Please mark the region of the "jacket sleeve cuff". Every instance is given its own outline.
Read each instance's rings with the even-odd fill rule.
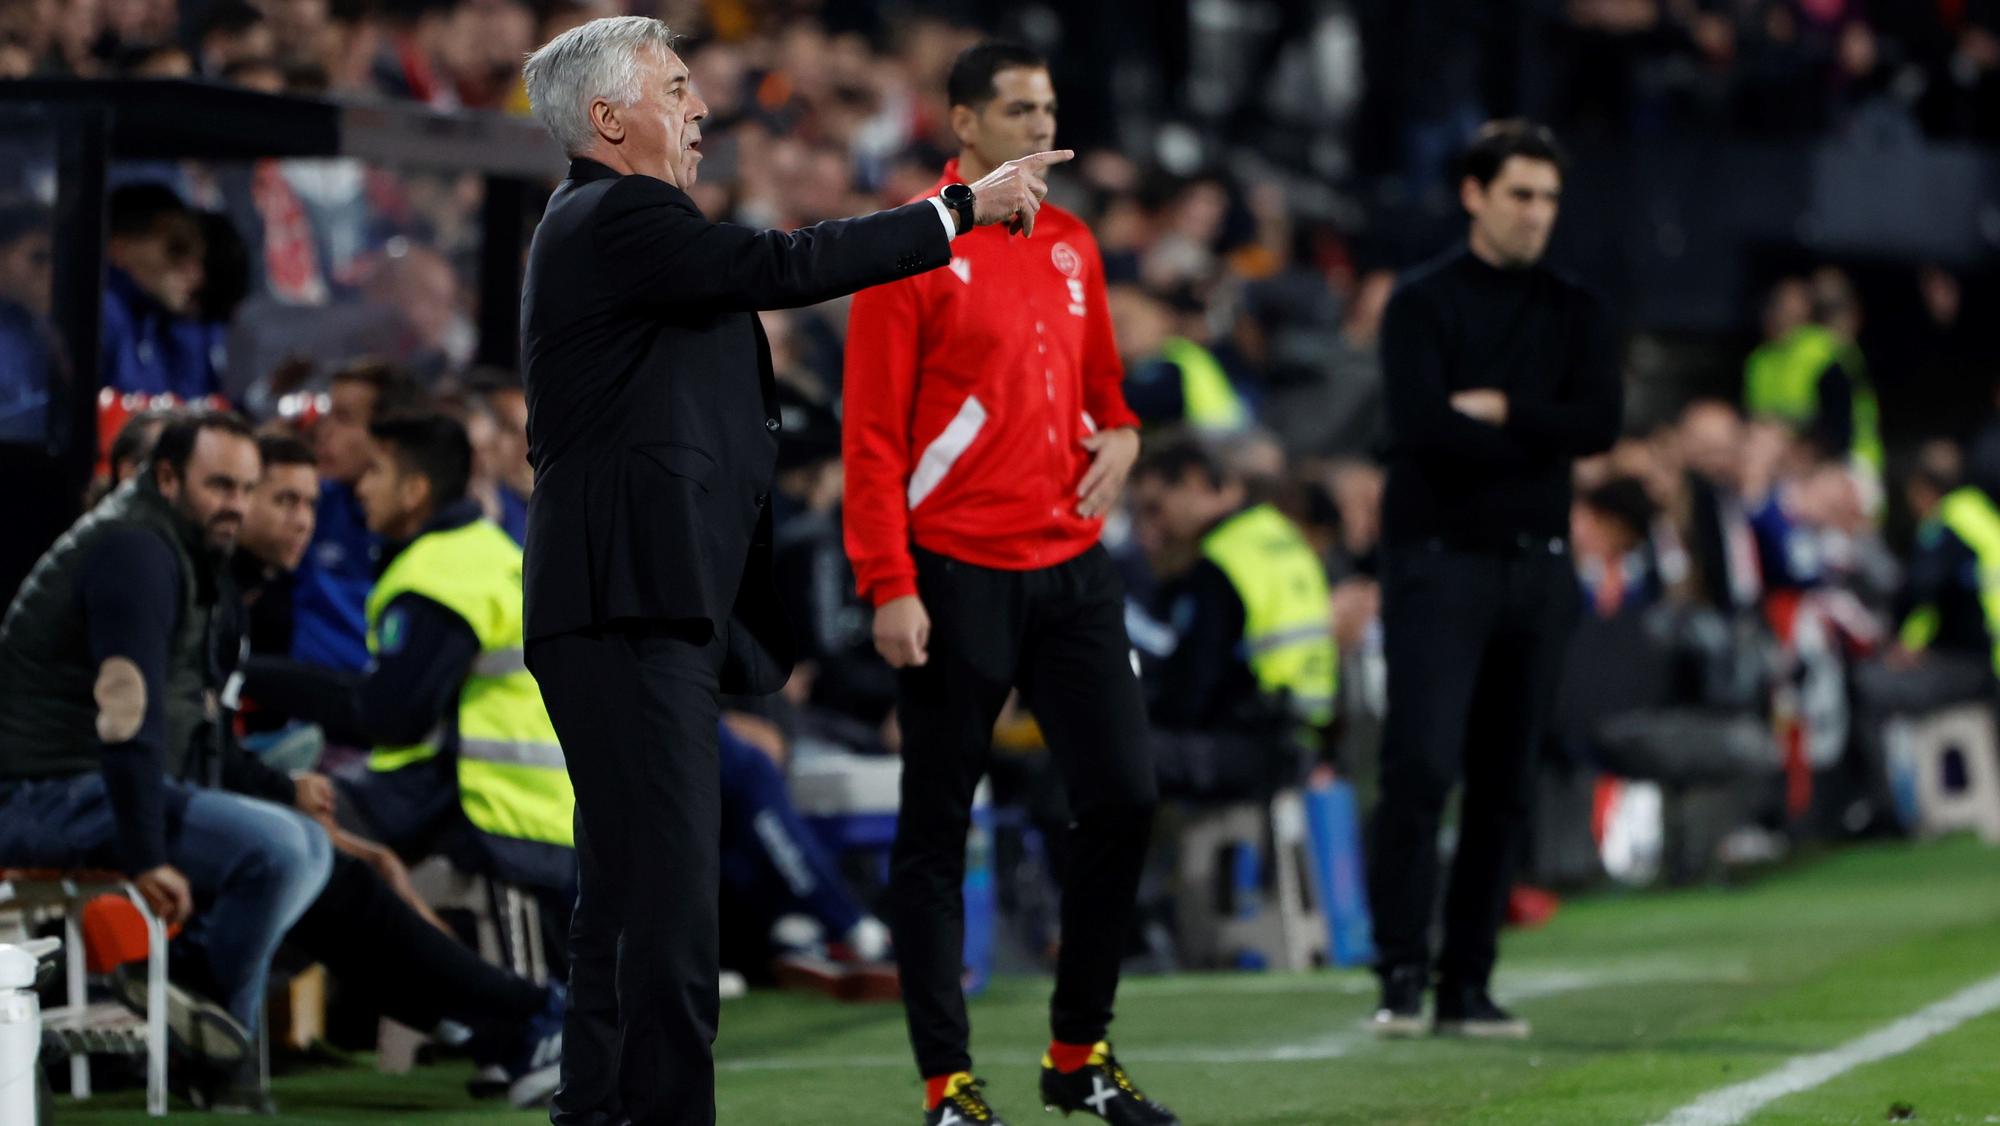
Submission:
[[[916,595],[918,591],[915,575],[899,575],[879,582],[871,586],[869,593],[872,604],[878,608],[898,598]]]
[[[945,232],[947,243],[959,236],[955,217],[946,203],[938,197],[932,197],[927,200],[936,210]]]
[[[1139,417],[1121,402],[1109,409],[1101,417],[1093,412],[1093,418],[1100,432],[1124,428],[1139,429],[1141,425]]]

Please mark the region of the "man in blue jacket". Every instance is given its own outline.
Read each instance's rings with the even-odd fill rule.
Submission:
[[[196,215],[166,184],[140,183],[116,189],[109,198],[108,274],[104,302],[101,347],[103,383],[120,391],[155,395],[167,393],[189,403],[218,392],[218,367],[223,329],[197,319],[197,298],[204,283],[205,241]]]
[[[379,538],[371,532],[354,487],[370,463],[369,425],[378,417],[407,413],[424,406],[422,390],[408,373],[389,363],[365,360],[335,372],[329,390],[331,408],[312,433],[322,481],[314,537],[294,582],[294,628],[292,656],[301,662],[358,673],[368,667],[365,603],[376,578]]]

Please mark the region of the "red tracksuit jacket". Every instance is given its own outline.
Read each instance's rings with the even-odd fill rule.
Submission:
[[[1039,210],[1032,239],[1009,234],[1003,224],[979,228],[953,240],[950,267],[862,291],[852,301],[845,354],[843,429],[845,542],[861,594],[876,605],[917,592],[911,544],[972,565],[1011,570],[1040,569],[1073,559],[1099,540],[1101,521],[1079,517],[1076,489],[1094,456],[1080,442],[1096,430],[1138,425],[1122,394],[1123,373],[1108,312],[1101,257],[1093,236],[1079,218],[1050,204]],[[954,159],[931,194],[961,179]]]

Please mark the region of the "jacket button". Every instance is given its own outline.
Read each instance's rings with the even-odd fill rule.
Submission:
[[[769,495],[765,493],[758,493],[754,499],[755,504],[759,509],[767,506],[769,502]]]
[[[779,420],[775,418],[767,418],[765,425],[768,431],[775,433],[780,430],[781,424]]]

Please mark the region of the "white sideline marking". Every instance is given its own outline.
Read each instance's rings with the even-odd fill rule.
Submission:
[[[1659,1126],[1735,1126],[1777,1099],[1813,1088],[1856,1068],[1907,1052],[1931,1038],[1950,1032],[1968,1021],[2000,1009],[2000,976],[1993,977],[1834,1049],[1814,1055],[1796,1057],[1781,1068],[1755,1079],[1713,1091],[1671,1113]]]
[[[1669,983],[1747,982],[1747,969],[1742,965],[1719,967],[1667,961],[1652,961],[1584,970],[1521,971],[1505,975],[1495,991],[1503,1002],[1514,1004],[1605,986]],[[1345,1023],[1338,1029],[1304,1041],[1235,1048],[1201,1045],[1138,1047],[1118,1052],[1122,1060],[1133,1063],[1222,1064],[1308,1062],[1336,1059],[1376,1043],[1376,1038],[1364,1028]],[[908,1069],[909,1057],[901,1055],[826,1057],[760,1057],[716,1061],[717,1070],[744,1072],[803,1069]],[[1201,983],[1197,993],[1258,995],[1271,992],[1269,977],[1236,978],[1237,989],[1225,988],[1226,974],[1185,979]],[[997,1067],[1028,1067],[1039,1063],[1040,1056],[981,1055],[981,1063]],[[1372,981],[1352,975],[1326,975],[1328,992],[1350,993],[1359,981],[1372,993]],[[1294,986],[1314,978],[1299,974],[1291,979]],[[1169,987],[1142,992],[1179,992]],[[1176,982],[1158,981],[1158,986],[1171,986]]]

